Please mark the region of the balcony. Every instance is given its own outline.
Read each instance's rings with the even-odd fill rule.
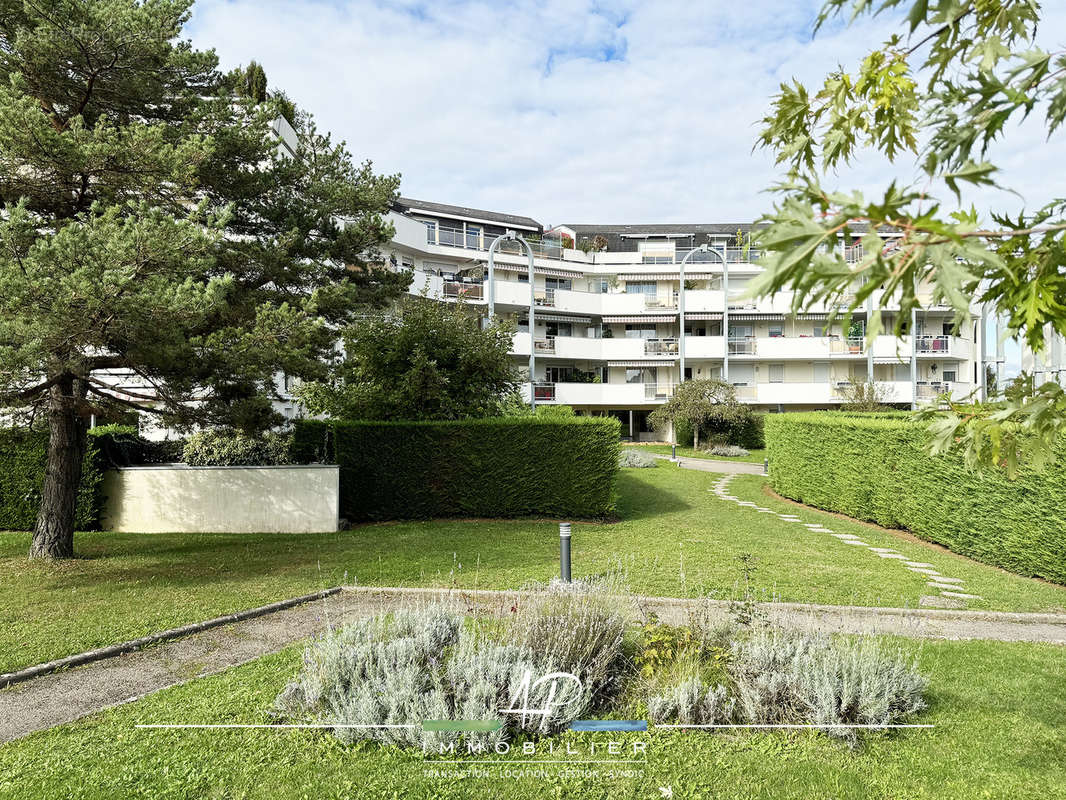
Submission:
[[[555,403],[567,405],[615,407],[644,406],[650,403],[663,403],[672,395],[674,386],[671,382],[649,383],[589,383],[543,382],[533,384],[534,397],[538,403]],[[525,392],[527,398],[529,389],[527,383]]]
[[[830,354],[844,354],[857,355],[864,354],[866,349],[865,337],[844,337],[834,336],[830,338]]]
[[[534,340],[534,352],[538,354],[555,354],[556,350],[556,337],[552,336],[549,336],[543,339],[538,339]]]
[[[534,290],[534,302],[536,306],[550,307],[554,308],[556,304],[556,288],[547,288],[542,290]]]
[[[727,350],[729,355],[754,355],[757,349],[755,336],[747,337],[729,337]]]
[[[644,306],[646,310],[667,309],[676,309],[678,306],[678,293],[674,292],[669,295],[644,295]]]
[[[953,381],[927,381],[919,380],[916,385],[918,400],[931,400],[945,394],[949,395],[954,400],[962,400],[972,393],[974,388],[972,384]]]
[[[675,338],[663,338],[659,339],[644,339],[644,354],[650,356],[666,355],[671,356],[676,356],[679,351],[679,341]]]
[[[461,248],[466,250],[487,251],[496,237],[494,234],[487,234],[482,231],[465,231],[461,228],[438,225],[432,227],[426,226],[426,244]],[[536,257],[558,260],[562,260],[565,256],[566,250],[563,246],[562,240],[553,238],[534,239],[526,239]],[[525,255],[525,251],[521,243],[515,240],[503,240],[497,248],[497,252],[515,255]],[[526,237],[531,236],[527,232]]]
[[[443,286],[443,296],[450,298],[459,298],[477,300],[482,300],[484,297],[484,287],[482,283],[476,282],[454,281],[444,281]]]

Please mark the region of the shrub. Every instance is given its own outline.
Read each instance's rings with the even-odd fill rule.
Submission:
[[[221,429],[204,431],[191,435],[185,443],[183,453],[185,462],[191,466],[267,466],[292,464],[292,436],[283,434],[267,433],[257,436],[251,436],[235,431]]]
[[[846,725],[891,725],[926,707],[923,696],[928,682],[918,673],[913,660],[883,648],[872,638],[833,638],[826,635],[764,627],[755,629],[733,641],[725,670],[725,682],[707,683],[695,674],[647,699],[651,721],[660,723],[675,719],[684,724],[801,724],[822,726],[830,735],[855,740],[855,731]]]
[[[421,723],[427,719],[497,720],[529,686],[528,708],[542,707],[551,689],[550,682],[536,686],[535,680],[563,668],[515,641],[499,640],[474,627],[464,626],[462,616],[445,608],[430,608],[418,611],[407,610],[359,621],[312,644],[305,652],[303,669],[294,681],[289,683],[275,701],[275,711],[284,718],[350,726],[407,725],[414,727],[337,727],[333,733],[343,741],[370,740],[429,749],[455,744],[460,738],[479,746],[492,747],[519,731],[557,733],[588,708],[590,693],[585,688],[568,703],[557,697],[550,716],[507,716],[503,729],[489,732],[422,732]],[[568,683],[562,691],[574,691]]]
[[[652,468],[657,467],[657,459],[648,454],[636,449],[623,448],[621,454],[619,463],[620,467],[627,468]]]
[[[491,517],[545,516],[587,518],[608,516],[614,510],[614,485],[619,459],[619,425],[614,418],[577,417],[563,420],[543,419],[533,417],[429,422],[395,422],[299,421],[296,426],[294,451],[300,462],[325,461],[341,466],[341,514],[349,520],[367,520],[458,516]]]
[[[1022,574],[1066,584],[1066,542],[1061,533],[1066,527],[1066,471],[1054,464],[1041,472],[1023,466],[1013,482],[1001,470],[972,471],[956,453],[929,457],[924,448],[926,428],[905,414],[846,414],[822,412],[771,415],[768,420],[770,478],[773,488],[782,495],[812,505],[890,527],[900,527],[961,554]],[[1058,448],[1059,465],[1066,456],[1066,440]]]
[[[836,726],[893,724],[925,707],[923,695],[928,682],[917,672],[915,663],[900,652],[886,652],[872,638],[832,638],[827,635],[760,627],[734,644],[730,670],[742,716],[747,724],[783,724],[796,723],[827,726],[831,734],[850,738],[848,730]]]
[[[578,676],[593,697],[609,692],[613,687],[612,672],[621,655],[623,637],[632,615],[624,590],[613,579],[576,581],[566,584],[555,580],[545,589],[534,592],[511,621],[509,639],[534,654],[539,662]]]
[[[21,429],[0,429],[0,530],[28,531],[33,529],[39,508],[42,484],[45,471],[48,434],[41,431]],[[104,471],[112,464],[107,454],[115,449],[114,438],[127,435],[129,429],[116,430],[109,427],[90,430],[82,468],[82,474],[77,497],[75,524],[77,530],[98,530],[104,499],[102,488]]]
[[[703,449],[709,454],[718,456],[735,457],[747,456],[751,454],[747,449],[734,445],[713,445]]]

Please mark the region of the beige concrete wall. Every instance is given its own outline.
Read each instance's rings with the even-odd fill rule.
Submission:
[[[117,469],[105,474],[104,489],[106,498],[102,522],[102,529],[123,532],[325,532],[337,530],[339,510],[339,467],[317,465],[277,467],[189,467],[182,464]]]

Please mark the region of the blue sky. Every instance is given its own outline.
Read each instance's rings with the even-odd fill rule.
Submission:
[[[766,153],[752,150],[759,120],[778,85],[795,77],[812,83],[840,63],[851,66],[890,31],[892,19],[861,20],[854,28],[835,24],[812,39],[812,25],[819,3],[812,0],[708,0],[578,0],[307,2],[292,0],[198,0],[189,31],[197,47],[214,47],[227,68],[254,58],[264,64],[272,85],[283,88],[361,159],[372,159],[378,171],[403,173],[402,193],[418,198],[530,215],[545,223],[751,221],[770,203],[763,191],[777,175]],[[1032,205],[1052,194],[1045,177],[1059,173],[1066,148],[1045,145],[1038,125],[1030,125],[999,156],[1008,180]],[[913,178],[912,164],[889,165],[873,156],[838,178],[840,186],[880,192],[894,177]],[[1003,193],[965,198],[1014,210],[1021,201]],[[1051,31],[1066,31],[1066,14],[1061,11],[1044,26]]]

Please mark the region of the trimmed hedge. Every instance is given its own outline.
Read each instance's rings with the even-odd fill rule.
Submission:
[[[0,429],[0,530],[29,531],[33,529],[37,518],[46,463],[47,433],[20,429]],[[77,530],[98,530],[103,502],[102,487],[104,471],[108,465],[104,442],[109,433],[97,436],[90,433],[84,459],[76,509],[75,525]]]
[[[801,502],[890,527],[905,528],[922,538],[942,545],[958,553],[1022,574],[1066,584],[1066,451],[1066,442],[1060,447],[1057,461],[1041,472],[1024,468],[1013,482],[1002,471],[972,472],[956,453],[932,457],[924,451],[925,427],[906,415],[856,414],[812,412],[771,415],[766,419],[771,484],[778,493]]]
[[[342,516],[351,521],[458,516],[481,517],[510,517],[537,516],[593,518],[611,515],[615,503],[614,484],[620,456],[619,425],[616,419],[581,417],[559,420],[532,417],[428,422],[400,422],[298,421],[295,427],[293,452],[298,462],[324,461],[340,465],[340,503]]]
[[[292,440],[290,435],[268,432],[255,437],[227,429],[218,429],[199,432],[188,437],[183,449],[184,462],[191,466],[275,466],[293,463],[291,451]]]

